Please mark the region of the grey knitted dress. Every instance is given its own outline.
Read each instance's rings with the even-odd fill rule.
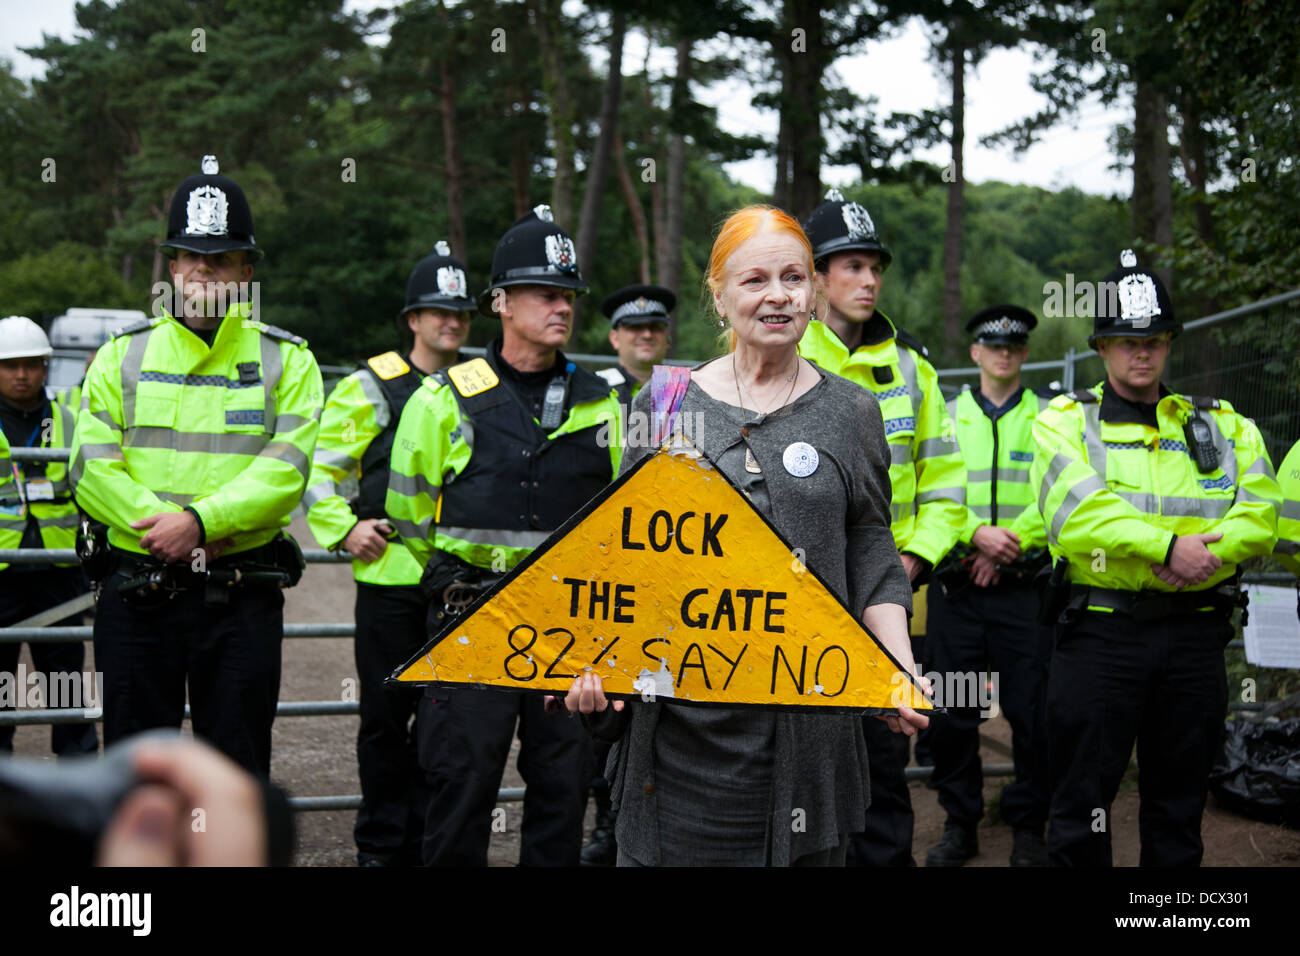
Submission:
[[[837,848],[847,833],[861,831],[869,798],[867,758],[860,717],[811,713],[696,707],[669,702],[632,702],[623,711],[592,715],[587,724],[599,738],[616,741],[606,771],[619,815],[616,833],[622,859],[644,865],[791,865]],[[744,493],[793,547],[803,549],[806,563],[858,617],[866,606],[890,602],[911,608],[911,588],[890,534],[889,454],[878,404],[869,391],[818,368],[822,380],[792,403],[764,416],[712,399],[693,382],[684,396],[680,414],[690,416],[692,442]],[[806,478],[790,474],[783,465],[783,451],[794,442],[807,442],[817,450],[820,465]],[[620,470],[625,471],[652,451],[647,447],[628,447]],[[644,388],[633,402],[632,413],[649,414],[651,389]],[[746,469],[746,449],[753,457]]]

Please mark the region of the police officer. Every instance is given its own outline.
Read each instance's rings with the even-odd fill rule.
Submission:
[[[491,284],[479,299],[480,310],[501,317],[502,335],[489,346],[485,357],[450,367],[425,380],[402,414],[393,450],[387,508],[400,537],[425,570],[422,585],[431,600],[431,626],[437,628],[464,603],[460,595],[477,592],[508,571],[615,476],[621,454],[621,443],[597,437],[622,434],[618,399],[606,381],[572,364],[560,350],[571,330],[574,295],[585,290],[571,239],[553,223],[549,207],[539,205],[505,232],[493,255]],[[592,772],[590,740],[578,721],[544,711],[541,696],[465,689],[422,699],[418,720],[420,761],[431,788],[422,855],[427,865],[485,865],[498,786],[517,724],[521,747],[518,767],[527,784],[520,861],[524,865],[575,865],[578,861],[585,796]]]
[[[181,726],[188,685],[194,731],[255,774],[269,774],[272,724],[278,697],[283,624],[281,587],[297,583],[303,564],[297,545],[281,531],[305,489],[321,411],[322,389],[319,369],[303,338],[262,322],[246,299],[257,258],[251,211],[239,185],[219,173],[215,158],[207,156],[200,174],[182,181],[171,205],[166,242],[177,305],[152,318],[125,327],[100,349],[87,375],[72,451],[72,478],[79,506],[108,527],[105,578],[95,621],[95,659],[105,679],[104,729],[106,745],[143,729]]]
[[[76,412],[62,402],[48,400],[44,388],[51,347],[45,332],[29,318],[11,315],[0,322],[0,549],[68,549],[74,547],[79,518],[67,479],[67,464],[62,461],[19,461],[10,459],[11,447],[67,448],[73,433]],[[0,626],[4,628],[87,593],[88,586],[79,564],[40,564],[0,564]],[[52,696],[55,688],[80,688],[81,700],[48,700],[46,706],[91,707],[95,689],[83,680],[84,644],[38,642],[29,644],[34,665]],[[53,725],[51,738],[53,752],[61,756],[97,752],[98,740],[94,723]],[[0,642],[0,673],[7,676],[21,695],[26,693],[27,682],[15,679],[21,644]],[[12,752],[13,726],[0,725],[0,752]],[[83,617],[77,612],[57,622],[57,626],[81,626]]]
[[[598,374],[615,387],[621,403],[628,408],[640,388],[649,380],[655,365],[661,363],[667,353],[668,343],[669,316],[676,303],[676,296],[667,288],[654,285],[631,285],[617,291],[602,302],[601,310],[611,321],[609,340],[619,359],[617,367],[600,370]]]
[[[1161,382],[1173,338],[1181,329],[1165,286],[1127,250],[1101,285],[1091,339],[1106,367],[1106,378],[1096,386],[1055,398],[1032,426],[1036,449],[1030,472],[1052,555],[1065,573],[1065,585],[1048,605],[1060,610],[1047,692],[1047,728],[1052,795],[1047,844],[1053,865],[1110,865],[1110,808],[1137,739],[1142,866],[1198,865],[1203,854],[1200,830],[1209,773],[1219,745],[1227,699],[1223,648],[1234,632],[1228,616],[1238,601],[1237,565],[1246,558],[1272,551],[1280,492],[1258,428],[1220,399],[1172,394]]]
[[[1047,865],[1043,833],[1049,805],[1040,713],[1050,647],[1050,630],[1036,622],[1037,595],[1032,580],[1046,562],[1046,536],[1029,481],[1029,467],[1034,457],[1031,426],[1050,399],[1022,386],[1019,374],[1037,318],[1024,307],[1004,303],[980,310],[965,325],[974,338],[969,355],[981,371],[978,388],[966,388],[947,404],[967,470],[966,504],[969,516],[957,545],[940,564],[928,595],[930,666],[942,675],[936,701],[949,711],[933,719],[930,734],[936,787],[947,816],[942,840],[927,853],[926,866],[958,866],[979,853],[976,828],[984,810],[978,727],[981,716],[990,716],[987,701],[944,699],[947,689],[964,695],[993,676],[998,705],[1011,724],[1016,779],[1002,791],[998,812],[1014,831],[1012,866]]]
[[[309,485],[302,498],[312,532],[324,548],[345,548],[353,557],[353,572],[357,583],[355,656],[359,681],[361,718],[356,745],[363,801],[353,828],[361,866],[418,865],[429,793],[416,758],[414,719],[420,695],[408,687],[383,687],[384,678],[425,644],[427,605],[418,586],[422,568],[400,542],[388,540],[394,533],[384,511],[393,441],[403,408],[428,374],[456,363],[469,330],[474,303],[464,266],[441,240],[433,253],[420,261],[410,274],[398,323],[414,337],[406,356],[391,351],[369,358],[361,369],[338,382],[325,406]],[[358,480],[359,494],[349,503],[342,487],[348,479]]]
[[[813,247],[819,296],[829,307],[825,316],[810,323],[800,344],[800,354],[872,391],[880,405],[891,453],[893,538],[915,589],[925,582],[935,563],[952,547],[965,523],[965,471],[934,370],[922,345],[877,309],[884,272],[893,256],[881,242],[867,209],[832,189],[803,225]],[[892,733],[882,722],[868,717],[864,722],[870,760],[871,796],[866,833],[850,839],[849,864],[884,866],[913,866],[911,850],[913,815],[903,769],[907,759],[907,738]]]

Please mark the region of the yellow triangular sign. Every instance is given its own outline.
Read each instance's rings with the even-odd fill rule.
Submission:
[[[697,703],[853,710],[932,709],[914,683],[861,623],[800,560],[797,553],[707,459],[662,451],[641,461],[578,512],[460,618],[392,676],[399,681],[436,685],[476,685],[565,695],[575,676],[588,667],[601,676],[606,694]]]

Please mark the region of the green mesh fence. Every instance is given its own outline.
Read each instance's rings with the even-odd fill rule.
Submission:
[[[1253,419],[1261,431],[1275,467],[1300,436],[1300,289],[1289,293],[1188,323],[1175,341],[1165,376],[1167,387],[1184,394],[1207,395],[1230,401],[1235,409]],[[1027,363],[1022,372],[1022,381],[1029,387],[1069,386],[1088,387],[1104,378],[1104,369],[1098,356],[1088,349],[1054,362]],[[941,387],[950,397],[964,385],[978,383],[977,367],[940,370]],[[1073,365],[1072,379],[1068,366]]]

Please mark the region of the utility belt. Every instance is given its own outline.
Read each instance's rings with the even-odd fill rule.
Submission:
[[[506,575],[472,565],[449,553],[439,551],[424,569],[420,582],[420,588],[428,603],[427,625],[430,638],[461,616],[470,605],[499,582]]]
[[[1162,592],[1146,590],[1134,591],[1083,585],[1071,585],[1066,611],[1082,612],[1090,608],[1103,608],[1132,617],[1136,621],[1147,621],[1193,613],[1204,613],[1216,615],[1226,621],[1237,606],[1243,608],[1243,625],[1249,597],[1247,591],[1239,586],[1240,573],[1212,588],[1189,592]]]
[[[229,605],[231,592],[238,588],[259,586],[294,587],[300,580],[306,565],[301,550],[292,537],[281,533],[267,544],[226,557],[218,558],[196,568],[195,563],[166,564],[152,557],[109,546],[103,564],[105,577],[111,577],[113,586],[125,605],[139,609],[160,607],[184,594],[202,590],[205,606]]]
[[[970,571],[979,551],[966,545],[956,545],[935,568],[934,577],[944,597],[950,600],[974,585]],[[1049,557],[1046,549],[1039,548],[1022,554],[1011,563],[1000,566],[998,583],[976,591],[1002,590],[1033,587],[1038,574],[1048,565]]]

